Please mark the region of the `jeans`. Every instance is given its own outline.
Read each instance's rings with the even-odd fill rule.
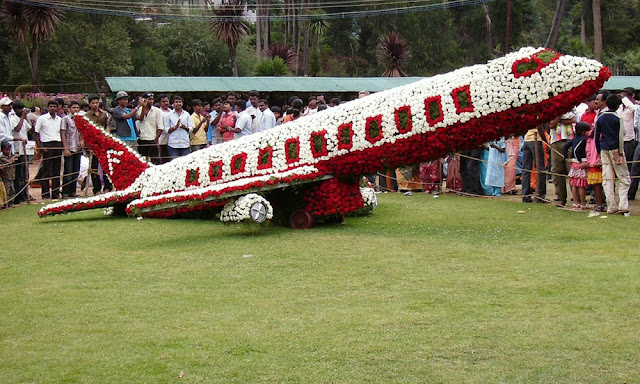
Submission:
[[[62,190],[62,194],[68,196],[73,196],[76,194],[77,186],[77,179],[79,174],[80,166],[81,152],[72,152],[70,156],[65,156],[64,159],[63,182]]]
[[[168,146],[168,153],[171,160],[175,159],[175,158],[187,155],[191,152],[189,147],[183,148],[174,148],[170,146]]]

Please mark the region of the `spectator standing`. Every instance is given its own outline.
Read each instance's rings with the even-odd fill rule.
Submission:
[[[252,134],[252,117],[247,110],[244,110],[243,108],[245,104],[243,100],[238,100],[236,104],[236,109],[238,114],[235,126],[233,130],[234,134],[234,139],[239,139],[240,137],[247,136]]]
[[[222,141],[218,131],[218,124],[220,120],[222,111],[222,103],[220,98],[215,98],[212,102],[212,107],[209,113],[210,118],[209,121],[209,127],[207,131],[207,144],[209,145],[216,144]]]
[[[222,111],[223,111],[218,124],[218,132],[220,133],[223,143],[234,139],[234,129],[236,124],[237,116],[236,112],[233,112],[231,103],[229,100],[225,100],[222,105]]]
[[[13,143],[13,153],[17,154],[18,158],[16,163],[15,170],[14,188],[17,194],[14,201],[17,204],[28,200],[29,197],[26,188],[28,160],[26,154],[26,145],[28,138],[28,134],[32,127],[28,118],[28,112],[21,100],[16,100],[13,104],[13,109],[14,113],[10,115],[11,126],[13,127],[14,142]]]
[[[258,106],[262,114],[261,119],[259,123],[259,131],[261,132],[272,128],[276,126],[276,118],[273,112],[269,108],[269,102],[265,99],[260,99]]]
[[[630,179],[628,169],[625,162],[621,119],[617,115],[616,111],[622,102],[619,96],[612,94],[607,97],[606,102],[608,110],[599,116],[596,122],[596,129],[595,140],[596,146],[600,154],[602,162],[603,182],[603,187],[608,207],[607,212],[611,214],[619,213],[624,214],[628,214],[628,192],[630,184]],[[617,182],[614,180],[617,176]]]
[[[592,187],[595,197],[596,205],[595,210],[599,212],[604,211],[604,194],[602,186],[602,166],[599,153],[597,150],[595,142],[595,123],[598,112],[598,103],[595,95],[586,100],[587,110],[577,119],[590,125],[590,130],[586,133],[587,138],[585,143],[586,149],[586,156],[588,168],[587,171],[587,185]]]
[[[36,120],[37,120],[41,113],[40,107],[34,106],[35,107],[31,107],[30,111],[27,116],[28,121],[31,127],[35,127]]]
[[[148,92],[142,95],[141,103],[141,107],[138,111],[136,117],[140,134],[138,140],[138,152],[149,159],[155,164],[160,164],[158,145],[158,131],[164,129],[164,124],[162,111],[157,107],[154,106],[154,93]]]
[[[576,122],[576,118],[574,112],[568,112],[553,120],[550,124],[550,131],[551,149],[550,153],[551,173],[552,181],[554,185],[556,197],[554,203],[559,206],[565,206],[567,199],[567,179],[568,171],[567,160],[562,155],[562,150],[566,143],[573,139],[574,135],[573,130],[573,126]]]
[[[90,95],[88,99],[90,109],[84,116],[106,131],[108,123],[108,113],[100,108],[100,98],[96,95]],[[92,182],[93,194],[96,195],[103,191],[103,186],[101,181],[100,172],[101,168],[100,167],[99,161],[96,155],[91,153],[90,174]],[[107,174],[103,172],[104,192],[108,192],[112,190],[113,186]]]
[[[625,88],[622,92],[622,104],[618,111],[618,114],[621,118],[624,130],[623,135],[624,149],[628,170],[631,171],[634,154],[637,145],[637,141],[636,139],[637,135],[634,124],[635,111],[639,108],[634,99],[635,93],[635,89],[631,88]]]
[[[43,199],[58,199],[60,194],[60,177],[62,152],[61,131],[61,125],[62,119],[57,113],[57,109],[58,103],[54,100],[49,100],[48,105],[49,113],[38,118],[35,128],[37,147],[43,152],[41,190]]]
[[[256,90],[249,92],[249,105],[246,109],[246,113],[251,117],[251,129],[252,133],[260,132],[260,123],[262,119],[262,111],[259,107],[259,94]]]
[[[10,116],[11,111],[13,102],[9,97],[3,97],[0,101],[0,141],[7,140],[11,142],[14,140],[13,135],[13,130],[11,125]]]
[[[164,129],[164,120],[166,117],[172,110],[170,106],[169,97],[164,94],[158,95],[159,107],[162,113],[163,122],[162,125],[162,129],[157,131],[157,135],[156,138],[158,146],[159,162],[161,164],[166,162],[169,160],[168,147],[168,135]]]
[[[190,134],[190,140],[191,152],[193,152],[205,148],[207,143],[207,132],[209,125],[209,115],[205,116],[202,115],[202,102],[198,99],[193,99],[192,104],[193,112],[191,116],[191,119],[193,130]]]
[[[15,177],[15,163],[19,156],[12,154],[12,143],[8,140],[3,140],[0,144],[1,153],[0,154],[0,169],[2,173],[2,181],[6,196],[4,198],[3,205],[6,201],[9,207],[14,204],[13,198],[15,197],[14,181]]]
[[[62,119],[61,126],[61,138],[63,149],[64,164],[63,169],[63,174],[62,197],[76,197],[77,181],[80,169],[80,161],[82,154],[81,150],[83,146],[81,134],[77,129],[73,117],[79,113],[80,107],[78,101],[72,101],[69,103],[70,109],[70,113]]]
[[[586,134],[591,129],[588,123],[581,122],[575,125],[575,137],[564,145],[563,150],[563,154],[566,159],[570,159],[570,169],[569,173],[573,202],[572,208],[586,209],[586,200],[587,174],[588,163],[586,157],[586,143],[587,139]],[[569,148],[572,148],[572,157],[568,155]]]
[[[112,112],[112,117],[116,125],[116,133],[119,137],[123,141],[132,148],[137,149],[137,136],[134,124],[131,119],[136,116],[136,114],[140,108],[140,104],[131,110],[127,107],[129,99],[128,94],[124,91],[119,91],[116,96],[117,105]]]
[[[174,159],[177,157],[184,156],[190,153],[190,143],[189,134],[193,131],[193,127],[191,117],[183,108],[183,99],[179,96],[175,96],[173,100],[174,109],[164,119],[164,130],[169,135],[168,140],[168,146],[169,158]]]
[[[534,201],[532,197],[534,191],[531,186],[531,174],[535,163],[537,177],[536,182],[536,191],[535,198],[546,198],[546,176],[543,171],[545,166],[543,142],[546,138],[544,125],[540,125],[526,132],[522,149],[523,156],[522,165],[522,192],[523,196],[522,201],[526,203],[530,203]]]
[[[487,170],[484,183],[490,196],[501,196],[502,189],[505,184],[505,176],[504,167],[505,163],[506,141],[503,137],[499,140],[496,140],[489,143],[489,155],[487,161]]]

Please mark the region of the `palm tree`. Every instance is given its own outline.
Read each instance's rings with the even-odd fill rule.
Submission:
[[[386,69],[382,77],[406,77],[407,75],[401,68],[408,60],[411,56],[407,42],[394,31],[392,31],[386,36],[382,37],[378,49],[378,62],[384,65]]]
[[[265,50],[265,57],[272,59],[276,57],[281,58],[286,65],[291,71],[295,70],[296,63],[296,59],[295,50],[287,44],[271,43]]]
[[[24,46],[26,53],[31,74],[31,83],[35,91],[39,89],[39,79],[38,72],[39,51],[40,43],[51,38],[61,22],[60,20],[63,15],[62,11],[56,8],[45,6],[28,5],[11,1],[3,1],[0,5],[0,18],[8,27],[16,41]]]
[[[211,24],[211,28],[216,31],[217,38],[225,43],[229,48],[231,58],[232,76],[238,77],[237,64],[237,47],[240,42],[247,34],[249,28],[242,19],[245,10],[246,0],[223,0],[220,5],[216,5],[213,9],[214,18]]]

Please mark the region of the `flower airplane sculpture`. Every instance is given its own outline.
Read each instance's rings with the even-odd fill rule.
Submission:
[[[274,211],[283,213],[294,227],[309,227],[314,218],[334,217],[375,204],[375,197],[370,190],[360,189],[358,176],[380,170],[437,158],[449,153],[471,148],[500,137],[519,134],[568,110],[601,88],[610,75],[607,68],[593,60],[563,55],[544,49],[525,48],[485,64],[472,66],[371,95],[280,126],[273,129],[207,148],[159,166],[153,166],[120,141],[82,117],[75,117],[77,126],[89,148],[96,154],[118,190],[104,195],[63,201],[44,206],[38,214],[42,216],[112,206],[125,208],[128,215],[151,217],[167,217],[208,209],[219,209],[222,221],[238,221],[252,219],[259,222],[272,217]]]

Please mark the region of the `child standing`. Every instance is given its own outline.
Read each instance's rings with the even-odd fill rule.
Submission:
[[[575,130],[575,137],[564,145],[563,150],[564,159],[569,159],[568,152],[570,147],[572,150],[572,156],[570,160],[571,164],[569,174],[573,200],[572,208],[586,209],[586,200],[587,172],[588,164],[586,158],[586,149],[587,133],[591,128],[589,124],[584,122],[576,123]]]
[[[17,159],[17,155],[14,155],[10,152],[12,147],[10,142],[6,140],[3,140],[0,145],[1,150],[0,159],[0,165],[2,173],[2,180],[6,194],[6,202],[9,206],[13,205],[13,199],[15,196],[14,184],[15,174],[15,167],[14,163]]]

